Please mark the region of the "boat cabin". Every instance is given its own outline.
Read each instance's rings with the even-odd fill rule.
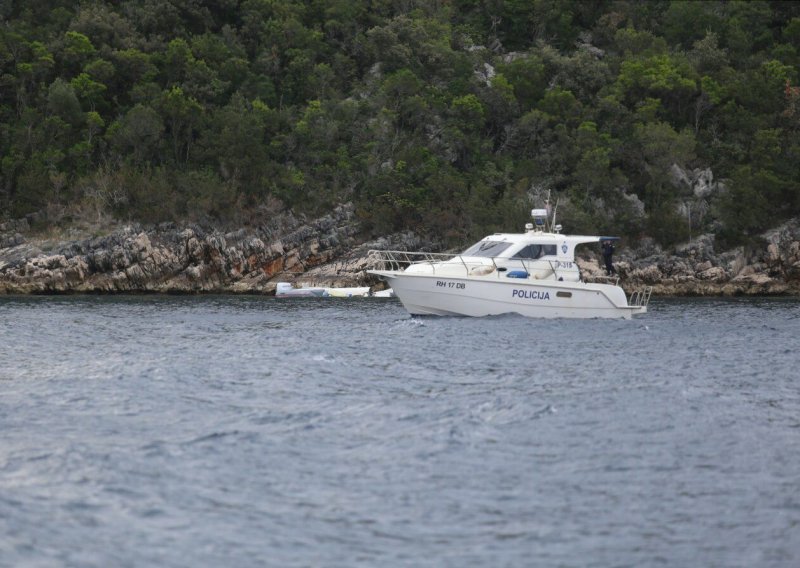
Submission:
[[[575,249],[578,245],[618,239],[617,237],[570,235],[561,234],[561,226],[547,222],[549,212],[545,209],[533,209],[532,214],[533,222],[526,224],[524,233],[497,233],[488,236],[474,244],[459,254],[438,256],[429,254],[421,261],[408,261],[408,254],[403,257],[410,263],[405,272],[413,273],[482,278],[514,278],[540,280],[552,280],[568,282],[580,282],[581,276],[575,257]]]
[[[550,279],[575,282],[580,280],[580,273],[575,260],[575,248],[580,244],[600,242],[604,240],[616,240],[617,237],[572,235],[561,235],[561,226],[547,224],[548,210],[535,208],[532,212],[533,222],[526,224],[525,233],[496,233],[486,237],[468,248],[452,261],[460,261],[468,266],[475,265],[483,267],[490,263],[500,273],[505,272],[507,277],[542,279]],[[493,272],[483,268],[472,268],[470,275],[487,275]]]

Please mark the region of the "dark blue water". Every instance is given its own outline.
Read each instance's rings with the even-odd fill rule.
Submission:
[[[800,300],[652,300],[651,313],[632,321],[531,320],[519,317],[410,319],[397,301],[242,297],[70,297],[62,298],[0,298],[0,567],[278,566],[786,566],[800,566]]]

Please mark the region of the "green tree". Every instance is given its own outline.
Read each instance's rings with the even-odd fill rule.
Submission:
[[[506,65],[502,66],[500,70],[511,86],[522,110],[533,109],[543,95],[547,86],[547,79],[544,65],[540,59],[535,57],[518,58]]]
[[[90,109],[94,109],[96,105],[102,101],[104,94],[107,89],[105,85],[92,79],[88,73],[81,73],[71,80],[70,84],[79,98],[85,101]]]
[[[47,108],[49,112],[75,127],[83,121],[84,117],[79,100],[72,85],[67,83],[60,79],[56,79],[50,86],[48,90]]]
[[[685,169],[694,157],[696,142],[692,133],[687,130],[677,132],[668,124],[661,122],[636,125],[631,142],[634,146],[635,156],[646,175],[646,202],[656,205],[665,202],[669,202],[674,195],[674,191],[671,187],[670,179],[670,169],[674,164]]]
[[[663,29],[665,38],[669,43],[687,48],[707,35],[723,28],[724,21],[720,12],[718,2],[710,0],[696,0],[692,1],[674,0],[669,3],[669,7],[664,15]]]
[[[65,63],[73,69],[78,69],[95,55],[96,49],[89,38],[84,34],[74,31],[66,31],[64,38],[64,44],[63,55]]]
[[[466,132],[479,132],[484,125],[485,113],[482,105],[478,98],[472,94],[454,98],[451,104],[451,111],[454,118],[460,129]]]
[[[216,161],[221,179],[230,181],[233,188],[240,187],[246,192],[257,195],[266,191],[269,186],[266,177],[268,175],[270,158],[268,153],[270,137],[273,132],[275,120],[275,112],[259,101],[249,103],[240,96],[235,96],[229,104],[213,113],[210,122],[210,128],[205,131],[201,143],[204,152]]]
[[[161,143],[165,127],[159,113],[152,108],[138,103],[120,120],[110,126],[106,135],[112,147],[122,159],[128,155],[136,167],[148,165],[155,165],[159,163],[162,150]]]
[[[686,121],[686,116],[695,97],[697,83],[694,72],[688,63],[670,55],[658,55],[644,59],[638,58],[623,60],[616,84],[617,93],[631,104],[650,96],[656,96],[664,103],[669,112],[669,118],[678,123]]]
[[[195,137],[195,128],[198,124],[203,110],[199,103],[192,96],[187,96],[181,88],[175,86],[163,93],[159,101],[159,109],[165,121],[172,143],[173,158],[176,164],[184,165],[188,162],[191,150]]]

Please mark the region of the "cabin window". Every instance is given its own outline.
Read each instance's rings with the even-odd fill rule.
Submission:
[[[462,253],[463,256],[484,257],[494,257],[498,256],[511,245],[511,243],[500,241],[480,241],[469,248]]]
[[[541,257],[541,252],[542,246],[537,244],[532,244],[524,247],[512,256],[512,258],[517,259],[535,259]]]
[[[556,245],[549,245],[531,244],[526,246],[513,255],[513,259],[537,259],[545,256],[557,254]]]

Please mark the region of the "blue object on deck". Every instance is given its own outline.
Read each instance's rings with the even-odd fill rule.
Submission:
[[[528,278],[530,274],[526,271],[518,270],[516,271],[510,271],[507,273],[507,277],[512,278]]]

